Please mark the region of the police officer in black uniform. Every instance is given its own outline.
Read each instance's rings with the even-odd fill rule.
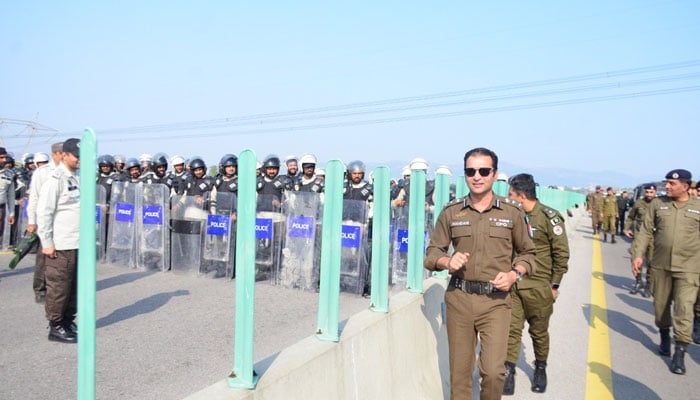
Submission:
[[[315,175],[315,171],[317,160],[313,154],[305,154],[300,159],[302,170],[302,174],[298,176],[294,182],[294,191],[321,193],[324,191],[324,180],[319,178]]]
[[[284,191],[292,189],[293,183],[290,178],[285,175],[279,175],[280,163],[279,157],[275,155],[268,155],[262,163],[263,176],[258,177],[257,182],[258,202],[257,207],[258,211],[272,211],[279,212],[281,209],[281,202]]]
[[[150,174],[142,175],[141,182],[148,184],[162,184],[168,187],[172,191],[174,183],[173,178],[170,174],[167,174],[168,158],[166,154],[162,153],[158,153],[153,156]]]
[[[237,164],[238,158],[233,154],[225,154],[221,159],[219,165],[219,175],[215,181],[215,187],[218,192],[222,192],[237,193],[238,187]]]
[[[207,169],[206,165],[202,158],[198,156],[194,156],[189,163],[191,173],[184,182],[185,186],[184,194],[187,196],[194,196],[199,198],[198,202],[206,203],[210,197],[210,193],[215,183],[213,178],[206,175]]]

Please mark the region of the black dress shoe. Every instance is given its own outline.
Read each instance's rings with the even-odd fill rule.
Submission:
[[[53,341],[65,343],[77,343],[77,336],[73,333],[67,330],[62,324],[58,323],[50,323],[50,328],[48,336],[49,341]]]
[[[78,330],[77,326],[73,320],[64,320],[62,324],[65,329],[70,332],[77,336],[78,332]]]

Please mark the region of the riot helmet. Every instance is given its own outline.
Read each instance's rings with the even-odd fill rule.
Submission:
[[[45,164],[49,162],[49,155],[43,152],[39,152],[35,154],[34,159],[34,163],[36,167],[38,167]]]
[[[102,155],[98,157],[98,167],[101,173],[104,166],[105,167],[109,169],[104,173],[108,173],[114,170],[115,166],[115,158],[110,155],[106,154],[107,155]]]
[[[365,164],[358,160],[356,160],[349,163],[347,167],[348,178],[352,181],[353,184],[358,184],[364,179],[365,171]]]
[[[141,169],[141,164],[138,159],[134,158],[127,158],[126,162],[124,167],[127,172],[131,178],[137,178],[140,176],[141,172],[140,167]]]
[[[233,154],[225,154],[221,159],[219,165],[219,172],[223,175],[229,177],[233,176],[236,172],[238,158]],[[232,166],[234,168],[228,168]],[[230,171],[232,172],[227,172],[227,170]]]
[[[159,177],[165,176],[168,164],[168,158],[166,154],[162,153],[158,153],[153,156],[153,162],[152,169],[155,174]]]
[[[201,157],[197,156],[194,156],[190,159],[189,164],[189,168],[191,172],[191,173],[196,176],[194,177],[201,178],[206,174],[206,165],[204,161]],[[196,173],[201,169],[202,173]]]
[[[280,168],[280,158],[275,155],[268,155],[263,162],[263,168]]]

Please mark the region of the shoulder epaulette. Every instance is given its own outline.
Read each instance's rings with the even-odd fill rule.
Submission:
[[[555,226],[562,223],[563,219],[557,211],[548,207],[544,206],[543,208],[543,212],[547,217],[552,225]]]
[[[522,203],[515,200],[513,200],[507,197],[503,197],[505,198],[501,198],[502,202],[510,205],[517,208],[522,209]]]

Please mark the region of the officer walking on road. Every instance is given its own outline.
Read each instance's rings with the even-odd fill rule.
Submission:
[[[603,199],[603,231],[604,237],[603,242],[607,241],[608,232],[611,234],[611,242],[616,244],[616,222],[618,214],[617,199],[612,188],[613,187],[607,187],[607,195]]]
[[[480,341],[479,365],[481,380],[481,400],[500,399],[503,391],[512,301],[509,292],[512,286],[525,275],[535,272],[535,245],[529,237],[525,214],[519,204],[509,199],[498,196],[492,190],[498,171],[498,158],[493,151],[483,148],[476,148],[467,152],[464,158],[465,178],[470,191],[467,196],[447,204],[439,216],[424,261],[424,267],[430,270],[448,270],[452,276],[445,294],[447,329],[449,352],[451,399],[469,399],[472,395],[472,376],[477,342]],[[454,249],[453,255],[448,254],[451,245]]]
[[[653,242],[654,250],[651,262],[651,291],[654,298],[655,324],[660,329],[661,341],[659,348],[659,354],[666,356],[670,355],[670,327],[674,328],[675,349],[671,364],[671,371],[676,374],[686,374],[684,358],[690,340],[693,323],[693,306],[696,300],[700,281],[700,200],[689,197],[688,190],[692,175],[688,170],[676,169],[667,173],[665,187],[667,195],[653,199],[645,216],[640,230],[636,233],[632,248],[632,268],[635,275],[640,274],[644,256],[649,245]]]
[[[590,193],[587,197],[587,211],[591,213],[593,234],[595,235],[599,232],[603,217],[603,199],[604,197],[601,191],[602,190],[600,185],[596,185],[594,193]]]
[[[522,204],[531,228],[532,237],[536,250],[536,272],[528,275],[514,285],[511,294],[513,304],[508,345],[508,353],[505,365],[506,373],[503,395],[514,395],[515,381],[515,368],[520,354],[522,331],[527,320],[535,354],[535,368],[531,391],[542,394],[546,391],[547,383],[546,369],[549,351],[549,320],[553,312],[553,307],[563,276],[568,271],[569,246],[563,217],[559,212],[540,203],[536,196],[536,184],[531,174],[519,174],[510,178],[509,198]]]
[[[6,166],[7,156],[7,152],[4,147],[0,147],[0,248],[2,245],[4,235],[10,235],[10,227],[15,221],[15,186],[13,174]],[[6,214],[7,216],[7,225],[5,226]]]
[[[45,308],[50,330],[48,340],[69,343],[77,343],[77,329],[73,321],[77,310],[77,270],[80,218],[79,145],[79,139],[67,139],[63,145],[63,161],[42,187],[37,206],[37,227],[43,253],[46,257],[45,264],[46,291]]]
[[[633,239],[634,235],[631,229],[634,222],[635,233],[640,230],[645,215],[650,203],[656,196],[656,185],[652,183],[648,183],[643,186],[644,192],[644,197],[638,200],[631,208],[625,221],[624,232],[627,237]],[[646,265],[645,283],[643,285],[641,270],[635,277],[635,283],[629,294],[635,294],[641,291],[643,297],[650,297],[649,280],[650,282],[650,262],[652,258],[653,250],[653,242],[651,242],[646,251],[644,258]]]

